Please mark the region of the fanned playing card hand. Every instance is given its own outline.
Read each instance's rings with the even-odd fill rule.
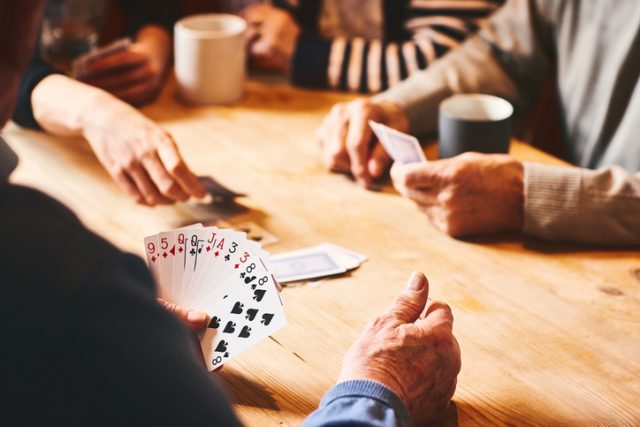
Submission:
[[[246,234],[227,229],[197,225],[164,232],[145,238],[147,262],[159,288],[160,297],[186,308],[200,310],[208,313],[211,319],[207,328],[200,338],[203,353],[209,370],[215,369],[284,326],[286,322],[281,299],[271,271],[269,256],[258,243],[247,239]]]

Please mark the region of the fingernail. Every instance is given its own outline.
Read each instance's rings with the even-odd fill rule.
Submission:
[[[407,289],[409,290],[416,291],[420,291],[424,288],[425,284],[425,279],[422,273],[417,272],[413,272],[407,284]]]
[[[187,321],[190,323],[199,323],[204,321],[206,317],[206,314],[202,312],[195,310],[189,310],[187,314]]]

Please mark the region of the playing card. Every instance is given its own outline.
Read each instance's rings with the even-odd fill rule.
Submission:
[[[369,258],[364,255],[350,250],[335,244],[329,243],[325,243],[318,246],[318,247],[323,248],[330,252],[335,259],[344,267],[348,270],[354,269],[360,266],[364,262]]]
[[[427,160],[417,138],[413,136],[403,133],[382,124],[369,120],[369,124],[379,141],[393,160],[402,163],[422,162]]]
[[[145,238],[144,241],[145,247],[145,251],[147,258],[147,263],[154,279],[156,283],[159,283],[159,262],[160,264],[159,256],[160,258],[159,249],[159,235],[153,235]]]
[[[368,259],[366,256],[334,244],[329,243],[325,243],[320,245],[280,254],[271,257],[275,277],[279,282],[284,283],[320,278],[340,274],[355,269]]]
[[[216,311],[217,318],[212,320],[201,342],[204,356],[209,368],[212,369],[234,357],[241,352],[267,337],[277,330],[284,326],[286,322],[279,293],[270,274],[260,262],[255,254],[242,248],[243,254],[232,261],[234,272],[227,283],[236,283],[217,296],[219,303],[215,305],[223,308]],[[240,268],[234,268],[240,263]]]
[[[225,202],[233,200],[239,197],[245,197],[246,194],[237,192],[230,189],[211,177],[207,176],[199,176],[198,179],[200,183],[201,183],[213,200],[215,202]]]
[[[86,67],[90,64],[98,60],[118,52],[126,50],[130,47],[132,40],[127,37],[116,40],[105,46],[92,50],[89,52],[76,58],[72,63],[72,76],[77,79],[83,78],[87,72]]]
[[[203,352],[208,369],[214,369],[261,341],[285,325],[286,320],[277,285],[270,270],[269,257],[259,243],[247,239],[247,234],[237,231],[197,225],[192,228],[188,227],[164,232],[145,238],[147,260],[152,271],[156,270],[161,294],[166,299],[186,308],[201,310],[209,314],[211,320],[208,328],[200,337]]]
[[[285,283],[299,281],[340,274],[348,271],[331,253],[324,248],[312,248],[295,251],[277,255],[272,257],[271,261],[273,265],[275,278],[281,283]]]

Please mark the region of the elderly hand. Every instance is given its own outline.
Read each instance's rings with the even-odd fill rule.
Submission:
[[[113,178],[127,194],[139,203],[151,206],[189,200],[190,197],[202,198],[206,196],[205,190],[183,160],[173,139],[166,131],[132,107],[103,92],[85,113],[82,130],[83,135],[92,147],[97,157]]]
[[[404,111],[396,104],[385,102],[377,102],[366,98],[335,105],[316,132],[316,139],[320,144],[325,167],[333,172],[344,173],[350,173],[358,183],[366,188],[372,187],[374,180],[382,176],[388,168],[391,162],[390,158],[382,146],[376,141],[368,123],[369,119],[384,124],[401,131],[406,132],[409,127],[408,117]]]
[[[395,164],[390,172],[395,187],[402,195],[411,199],[427,214],[435,225],[447,234],[457,237],[480,234],[487,234],[505,231],[521,230],[523,226],[524,194],[524,178],[523,165],[511,156],[499,154],[486,155],[475,153],[466,153],[449,159],[404,165]]]
[[[161,86],[165,70],[169,59],[170,45],[170,38],[164,29],[151,26],[145,28],[139,32],[137,39],[127,50],[117,52],[99,59],[87,65],[86,72],[80,80],[88,84],[102,89],[131,104],[138,105],[148,102],[156,96]]]
[[[288,74],[298,37],[300,33],[300,28],[290,14],[283,10],[266,4],[258,4],[245,8],[240,15],[248,22],[249,28],[247,34],[247,39],[249,46],[249,52],[252,63],[259,68],[277,71]]]
[[[451,331],[453,319],[450,309],[446,304],[428,299],[429,290],[427,278],[422,273],[413,273],[405,288],[386,312],[368,325],[364,332],[345,354],[340,381],[362,379],[376,381],[385,385],[400,397],[409,411],[416,425],[421,425],[434,419],[446,408],[455,391],[459,371],[461,366],[459,346]]]

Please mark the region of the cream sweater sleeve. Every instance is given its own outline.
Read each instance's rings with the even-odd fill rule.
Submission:
[[[524,232],[547,240],[619,245],[640,245],[640,173],[633,175],[622,168],[616,166],[595,170],[549,166],[532,163],[525,163],[525,215]]]

